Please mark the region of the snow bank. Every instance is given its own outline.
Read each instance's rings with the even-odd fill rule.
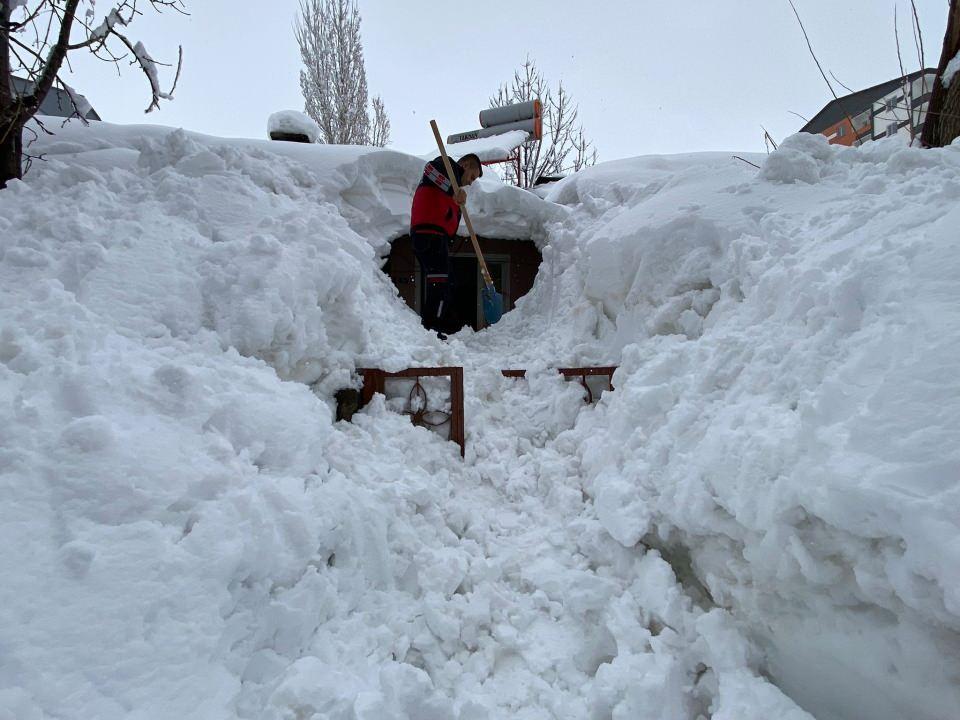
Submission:
[[[0,527],[3,615],[0,619],[0,715],[16,717],[286,717],[321,712],[332,718],[478,718],[498,702],[490,693],[459,691],[456,653],[476,654],[476,684],[492,674],[501,649],[492,628],[512,628],[510,592],[524,600],[528,617],[541,612],[486,549],[500,534],[493,528],[466,532],[480,478],[464,470],[456,448],[376,405],[350,425],[332,425],[331,393],[355,382],[354,367],[455,363],[450,350],[424,331],[378,266],[390,239],[405,232],[422,160],[390,151],[215,139],[179,130],[104,125],[92,130],[69,126],[42,145],[47,160],[0,195],[0,394],[4,432],[0,438]],[[476,214],[479,224],[533,224],[522,208],[534,198],[519,190],[487,184]],[[489,528],[504,520],[488,493]]]
[[[485,178],[468,192],[481,234],[537,239],[545,259],[534,289],[496,327],[440,343],[424,331],[378,267],[391,239],[404,233],[423,158],[378,149],[216,139],[178,130],[98,124],[40,140],[48,160],[0,194],[0,486],[0,604],[0,717],[329,718],[333,720],[712,718],[728,720],[948,718],[957,706],[960,538],[955,508],[960,474],[956,228],[960,153],[907,148],[893,141],[845,150],[799,135],[766,161],[760,174],[723,154],[644,158],[596,166],[556,184],[546,200]],[[367,363],[393,369],[413,365],[465,365],[468,456],[392,410],[397,403],[378,398],[349,424],[332,422],[331,394]],[[551,366],[617,362],[616,388],[591,407]],[[527,367],[527,380],[503,379],[501,367]]]
[[[767,159],[759,176],[721,156],[646,158],[602,165],[562,181],[548,197],[575,210],[553,234],[543,254],[549,268],[518,316],[504,323],[544,341],[558,362],[619,361],[615,392],[570,436],[601,524],[627,548],[638,542],[690,557],[692,569],[714,601],[748,622],[766,650],[774,679],[819,718],[940,718],[952,716],[960,702],[960,520],[954,510],[960,490],[960,352],[956,284],[960,254],[953,240],[960,216],[960,154],[953,148],[929,153],[886,141],[860,149],[833,148],[818,136],[797,135]],[[516,353],[527,363],[536,359],[529,345]]]
[[[273,134],[278,133],[297,135],[302,135],[308,138],[310,143],[316,143],[321,135],[321,130],[318,124],[310,117],[298,111],[287,110],[273,113],[268,117],[268,137],[272,137]]]

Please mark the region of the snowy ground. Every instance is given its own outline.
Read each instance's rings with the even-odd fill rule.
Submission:
[[[960,147],[924,152],[889,142],[842,150],[810,136],[792,138],[757,171],[724,155],[643,158],[604,164],[563,181],[544,200],[485,178],[469,194],[481,233],[536,239],[545,257],[535,289],[493,329],[442,344],[426,334],[377,267],[389,240],[402,233],[422,159],[391,151],[222,140],[162,128],[93,125],[42,140],[48,160],[0,194],[0,574],[0,718],[500,719],[799,720],[943,720],[960,708],[960,247]],[[468,456],[376,401],[349,424],[332,422],[331,396],[362,365],[442,364],[466,367]],[[549,366],[619,363],[615,390],[590,407]],[[502,379],[504,367],[528,367],[527,381]]]

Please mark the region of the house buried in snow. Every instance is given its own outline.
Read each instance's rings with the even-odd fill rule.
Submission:
[[[542,257],[535,240],[542,234],[542,225],[547,214],[556,211],[556,207],[530,192],[485,176],[468,189],[469,209],[478,237],[479,244],[496,287],[504,297],[504,311],[512,310],[518,300],[532,288]],[[463,225],[450,250],[453,275],[455,311],[461,326],[481,330],[485,325],[481,302],[482,281],[477,257]],[[409,234],[393,239],[384,269],[396,286],[403,300],[419,315],[424,304],[425,292]],[[503,161],[529,136],[525,131],[515,130],[493,137],[486,137],[449,145],[448,151],[453,159],[471,153],[478,155],[485,164]],[[431,160],[437,153],[422,155]]]
[[[909,137],[912,131],[914,137],[919,137],[923,128],[936,74],[935,69],[924,69],[836,99],[829,103],[802,128],[801,132],[825,135],[830,143],[851,146],[900,134]]]
[[[273,151],[300,159],[308,156],[313,167],[328,161],[332,175],[343,183],[340,196],[343,212],[357,232],[370,239],[383,262],[381,267],[408,306],[419,315],[424,304],[424,291],[409,235],[411,203],[425,163],[439,155],[436,149],[416,156],[387,149],[331,145],[315,155],[311,146],[316,125],[299,112],[273,113],[268,122],[268,136],[273,140],[295,140],[307,142],[272,142]],[[504,298],[504,311],[513,310],[518,300],[532,288],[541,260],[540,245],[546,238],[545,223],[565,212],[564,207],[545,201],[536,194],[501,181],[492,169],[467,189],[468,207],[484,257],[496,286]],[[479,264],[463,224],[450,250],[455,282],[455,310],[461,326],[478,330],[485,326],[480,299],[483,285],[479,273]],[[502,162],[530,137],[526,131],[510,130],[505,133],[450,145],[447,150],[453,160],[474,153],[486,164]]]

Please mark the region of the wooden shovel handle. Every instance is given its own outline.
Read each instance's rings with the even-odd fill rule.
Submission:
[[[466,207],[462,206],[463,217],[469,233],[474,250],[480,264],[481,273],[485,283],[489,287],[493,287],[493,282],[481,250]],[[459,193],[460,188],[458,183],[435,120],[431,120],[430,124],[443,160],[447,175],[452,185],[455,195]]]

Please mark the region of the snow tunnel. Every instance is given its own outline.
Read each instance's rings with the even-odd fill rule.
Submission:
[[[478,236],[478,242],[495,285],[504,298],[504,312],[512,310],[518,300],[532,288],[543,257],[533,240],[517,238],[498,238]],[[450,250],[453,277],[455,281],[453,292],[455,316],[459,323],[458,329],[468,326],[477,332],[486,326],[481,305],[481,292],[483,285],[478,260],[468,235],[458,235],[451,245]],[[391,250],[383,269],[396,286],[402,299],[419,315],[424,304],[425,289],[422,285],[419,264],[414,254],[410,235],[403,235],[392,242]]]

